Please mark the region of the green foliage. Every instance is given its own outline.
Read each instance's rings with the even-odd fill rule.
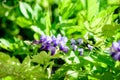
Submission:
[[[120,40],[120,0],[2,0],[0,3],[0,35],[0,79],[3,80],[59,80],[119,80],[120,76],[120,62],[112,59],[109,53],[108,49],[111,45],[113,41],[117,41]],[[59,34],[59,33],[63,35],[68,37],[68,41],[72,38],[76,39],[81,38],[83,39],[84,43],[83,45],[78,47],[85,49],[84,50],[83,56],[80,56],[79,53],[70,49],[68,53],[64,54],[57,49],[56,54],[51,56],[49,51],[42,51],[39,49],[42,45],[37,45],[33,43],[33,39],[39,40],[40,36],[44,34],[50,36]],[[94,48],[90,51],[86,45],[91,44]],[[68,42],[67,46],[70,48],[71,47]]]
[[[28,27],[33,23],[31,21],[26,19],[27,18],[22,17],[18,17],[16,20],[16,22],[19,26],[24,27]]]
[[[102,28],[103,35],[106,37],[113,37],[111,36],[115,35],[116,31],[119,27],[120,26],[114,25],[104,25]]]
[[[26,80],[41,79],[47,79],[47,74],[45,73],[46,72],[41,69],[43,68],[38,65],[34,66],[31,65],[31,60],[29,56],[26,57],[22,63],[18,62],[20,61],[14,57],[10,57],[10,56],[6,54],[1,52],[0,55],[1,55],[0,58],[0,69],[1,67],[0,72],[0,78],[4,78],[7,79],[12,78],[12,80],[20,79],[23,80],[25,79]]]
[[[33,12],[32,9],[29,4],[23,2],[19,2],[20,7],[20,11],[21,11],[25,18],[30,19],[28,18],[33,18],[31,17]]]

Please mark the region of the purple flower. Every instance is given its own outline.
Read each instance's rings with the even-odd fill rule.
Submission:
[[[42,42],[46,41],[46,36],[45,35],[41,35],[39,43],[44,43]]]
[[[67,46],[65,46],[62,51],[65,53],[67,53],[69,49]]]
[[[120,62],[120,52],[116,53],[111,53],[111,57],[112,56],[114,60],[119,60]]]
[[[40,43],[39,40],[34,40],[33,43],[35,44],[39,44]]]
[[[60,44],[59,49],[62,50],[64,49],[65,45],[64,44]]]
[[[72,44],[71,47],[73,51],[76,51],[77,47],[76,45]]]
[[[50,36],[46,36],[46,40],[43,42],[49,44],[52,42],[52,38]]]
[[[55,47],[61,44],[67,44],[65,43],[69,40],[65,37],[62,37],[59,33],[57,36],[57,39],[54,35],[52,38],[53,47],[54,45]]]
[[[83,42],[83,41],[80,37],[77,41],[79,46],[84,43]]]
[[[59,34],[57,36],[57,40],[59,40],[60,41],[62,36]]]
[[[62,52],[67,53],[69,49],[66,45],[67,41],[68,41],[67,37],[63,36],[62,37],[59,33],[57,36],[58,37],[52,36],[53,37],[49,36],[41,35],[40,40],[37,41],[36,39],[34,42],[36,44],[40,44],[41,45],[40,50],[51,51],[51,55],[54,55],[56,51],[56,47],[59,47],[59,50],[64,51]]]
[[[52,43],[54,47],[58,46],[59,42],[59,40],[54,36],[52,36]]]
[[[56,48],[52,46],[48,49],[51,51],[51,55],[54,55],[56,51]]]
[[[60,44],[59,49],[64,52],[67,53],[69,49],[68,47],[63,44]]]
[[[119,60],[120,62],[120,41],[116,42],[113,42],[113,43],[110,49],[111,53],[110,51],[111,56],[111,58],[112,56],[114,60]]]
[[[47,45],[42,44],[40,48],[40,50],[46,49],[45,48],[45,46]]]
[[[83,51],[85,51],[81,48],[79,48],[78,51],[81,56],[83,55]]]
[[[74,39],[71,39],[70,41],[72,46],[74,44],[75,46],[76,42]]]
[[[89,44],[87,46],[89,50],[92,50],[94,47]]]
[[[111,49],[113,52],[117,52],[120,51],[120,43],[116,42],[113,42]]]
[[[67,40],[68,41],[67,37],[63,36],[62,38],[61,36],[61,41],[66,44]]]
[[[65,43],[69,40],[66,38],[68,37],[62,36],[59,34],[58,33],[57,40],[58,40]]]

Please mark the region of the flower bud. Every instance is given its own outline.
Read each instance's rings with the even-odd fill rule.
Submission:
[[[83,42],[83,41],[80,37],[77,41],[79,46],[84,43]]]
[[[81,56],[83,55],[83,50],[84,52],[83,48],[79,48],[78,51]]]
[[[89,50],[92,50],[94,47],[89,44],[87,45]]]
[[[74,39],[71,39],[70,41],[72,46],[74,44],[75,46],[76,42]]]

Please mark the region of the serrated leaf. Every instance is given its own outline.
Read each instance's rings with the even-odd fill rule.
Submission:
[[[50,55],[43,51],[42,52],[38,54],[33,56],[32,58],[32,62],[35,62],[40,64],[44,64],[48,63],[50,59]]]
[[[10,56],[4,53],[0,52],[0,78],[7,77],[9,75],[10,75],[14,74],[13,70],[14,72],[16,68],[17,69],[20,64],[20,62],[14,57],[11,58]]]
[[[9,55],[2,52],[0,52],[0,61],[1,63],[10,64],[12,65],[13,63],[13,65],[19,63],[19,60],[14,57],[10,57]]]
[[[29,65],[30,67],[30,61],[31,61],[29,56],[28,56],[23,60],[22,65]]]

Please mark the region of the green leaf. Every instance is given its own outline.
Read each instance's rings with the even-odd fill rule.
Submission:
[[[10,57],[10,56],[5,54],[5,53],[0,52],[0,56],[1,54],[0,59],[0,78],[2,78],[6,80],[12,80],[10,79],[15,80],[25,80],[23,79],[27,80],[31,80],[35,79],[40,80],[38,79],[43,80],[47,80],[48,75],[46,73],[48,72],[46,72],[38,65],[31,66],[31,60],[29,56],[26,57],[22,63],[21,63],[14,57]]]
[[[98,0],[87,0],[87,11],[88,15],[87,13],[87,19],[90,20],[98,13],[99,9],[99,4]]]
[[[34,38],[35,40],[39,40],[40,38],[40,34],[36,33],[34,33]]]
[[[26,66],[30,66],[30,63],[31,61],[29,56],[28,56],[23,60],[22,65]]]
[[[63,67],[56,71],[54,75],[50,78],[52,78],[52,80],[64,80],[64,77],[68,70],[70,70],[71,67],[67,66],[63,66]]]
[[[31,24],[32,26],[32,22],[24,17],[19,17],[21,16],[17,17],[16,22],[19,26],[24,28],[25,27],[30,27]]]
[[[113,73],[111,72],[105,72],[101,78],[103,80],[114,80]]]
[[[4,53],[0,52],[0,78],[7,77],[9,75],[13,75],[15,70],[17,69],[20,64],[19,60],[14,57],[11,58],[10,56]]]
[[[42,34],[44,34],[44,30],[43,32],[38,26],[32,25],[31,28],[33,31],[41,35]]]
[[[19,63],[19,60],[14,57],[11,58],[9,55],[2,52],[0,52],[0,61],[1,63],[10,64],[14,64]]]
[[[50,59],[50,55],[43,51],[38,54],[33,56],[32,58],[32,62],[37,62],[35,63],[43,64],[43,65],[48,63]]]
[[[100,54],[96,55],[97,57],[96,58],[94,57],[96,56],[91,56],[95,58],[94,59],[99,62],[102,62],[103,65],[100,66],[103,66],[108,65],[109,66],[113,66],[113,68],[115,64],[111,57],[106,54]]]
[[[28,18],[32,18],[32,15],[33,11],[29,4],[28,4],[24,2],[21,2],[20,0],[19,4],[20,10],[24,16],[28,19]]]
[[[43,14],[42,15],[43,11],[42,13],[42,9],[39,4],[40,3],[36,3],[34,7],[33,15],[35,20],[39,20],[40,18]]]
[[[51,24],[50,17],[50,11],[48,10],[46,14],[46,34],[49,35],[50,35]]]
[[[10,42],[5,39],[1,38],[0,41],[0,47],[1,47],[8,50],[8,47],[10,47]]]
[[[117,30],[118,27],[111,24],[106,24],[108,25],[104,25],[102,28],[102,34],[106,37],[110,37],[114,35],[116,30]]]
[[[108,4],[115,5],[119,5],[120,3],[120,1],[118,0],[108,0]]]

